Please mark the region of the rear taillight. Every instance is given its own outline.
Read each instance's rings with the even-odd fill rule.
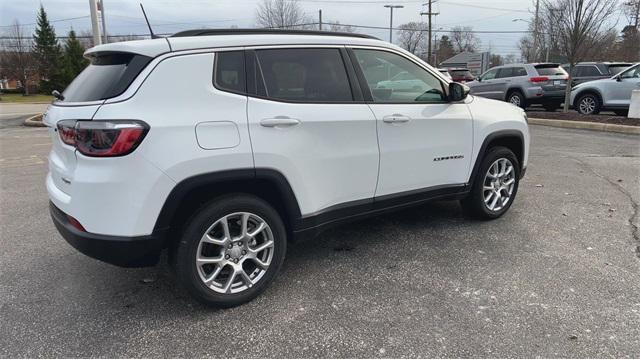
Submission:
[[[59,122],[57,126],[62,142],[68,145],[76,147],[79,152],[87,156],[96,157],[110,157],[123,156],[132,152],[141,142],[150,128],[143,121],[127,120],[91,121],[77,120],[65,120]]]
[[[540,76],[536,77],[532,77],[528,80],[530,80],[530,82],[535,83],[547,82],[549,79],[548,77],[544,76]]]

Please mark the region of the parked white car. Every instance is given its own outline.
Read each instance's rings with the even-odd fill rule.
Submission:
[[[626,115],[629,109],[632,91],[637,89],[640,90],[640,62],[633,66],[609,78],[591,81],[579,84],[573,87],[571,93],[571,104],[578,112],[585,115],[598,113],[602,110],[611,110],[620,115]]]
[[[195,298],[212,305],[227,307],[247,302],[263,291],[275,276],[284,260],[288,240],[312,237],[330,226],[438,199],[460,200],[469,213],[488,220],[502,216],[512,204],[528,162],[529,132],[524,111],[508,104],[467,95],[468,87],[451,81],[415,56],[391,44],[362,35],[300,31],[240,30],[198,30],[179,33],[167,38],[99,45],[85,52],[91,63],[49,108],[44,119],[53,140],[46,182],[53,221],[64,238],[75,248],[92,257],[120,266],[155,265],[162,250],[167,249],[179,281]],[[378,89],[376,85],[403,71],[408,80],[420,83],[420,90]]]

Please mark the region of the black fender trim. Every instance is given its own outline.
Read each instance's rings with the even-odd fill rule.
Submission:
[[[469,179],[469,188],[472,188],[475,179],[480,167],[482,160],[486,154],[487,148],[490,143],[495,140],[504,138],[515,137],[519,139],[521,146],[521,150],[523,157],[522,159],[517,159],[521,162],[524,158],[525,154],[525,149],[524,136],[521,131],[515,130],[501,130],[489,134],[485,138],[481,146],[475,161],[471,175]],[[520,164],[522,170],[523,163],[518,163]]]
[[[172,221],[181,202],[191,191],[204,186],[213,186],[225,183],[232,183],[235,181],[258,180],[264,180],[269,182],[277,188],[283,201],[283,205],[289,217],[294,220],[301,217],[300,209],[293,191],[287,179],[278,171],[272,169],[262,168],[248,168],[222,171],[203,174],[187,178],[177,184],[167,197],[156,222],[154,232],[159,231],[165,231],[169,229]]]

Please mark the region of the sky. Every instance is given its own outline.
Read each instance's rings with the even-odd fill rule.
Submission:
[[[187,29],[202,28],[227,28],[233,25],[240,27],[255,27],[255,11],[260,0],[141,0],[144,6],[155,33],[172,33]],[[531,20],[534,5],[532,0],[434,0],[433,12],[439,12],[434,21],[433,30],[445,31],[456,25],[471,26],[478,31],[527,31],[528,24],[524,21],[512,21],[518,19]],[[423,4],[428,0],[298,0],[306,15],[317,21],[318,10],[322,9],[324,22],[338,22],[346,24],[389,27],[389,9],[383,8],[385,4],[403,5],[404,9],[394,9],[394,26],[413,21],[426,21],[426,16],[421,16],[419,12],[427,10]],[[16,18],[28,33],[33,31],[38,7],[41,2],[60,37],[72,28],[78,32],[91,28],[89,16],[89,0],[0,0],[0,35]],[[107,30],[110,35],[144,34],[148,32],[137,1],[129,0],[104,0]],[[514,33],[483,34],[477,34],[482,43],[481,50],[504,55],[513,54],[519,57],[518,40],[524,34]],[[356,31],[388,40],[388,29],[360,29]]]

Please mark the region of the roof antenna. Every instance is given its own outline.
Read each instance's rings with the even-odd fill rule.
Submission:
[[[145,11],[143,6],[141,2],[140,5],[140,6],[147,25],[149,29],[152,40],[160,37],[154,34],[151,26]]]

